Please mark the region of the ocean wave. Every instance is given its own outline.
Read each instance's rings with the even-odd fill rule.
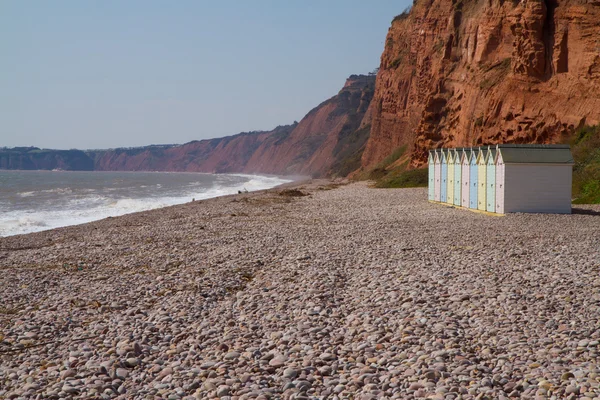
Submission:
[[[71,188],[59,188],[43,190],[39,192],[60,194],[55,203],[46,201],[35,210],[15,210],[0,214],[0,236],[5,236],[28,233],[49,229],[90,222],[95,220],[185,203],[193,199],[199,200],[237,193],[244,190],[253,191],[267,189],[291,181],[285,178],[252,175],[236,174],[234,175],[220,175],[212,184],[199,182],[197,187],[188,186],[182,183],[180,188],[161,189],[163,184],[154,184],[155,190],[150,195],[144,190],[139,190],[143,185],[130,188],[129,192],[135,196],[131,197],[116,197],[117,193],[109,187],[101,188],[102,195],[96,194],[96,190],[78,190],[75,194]],[[119,190],[122,196],[123,190]]]

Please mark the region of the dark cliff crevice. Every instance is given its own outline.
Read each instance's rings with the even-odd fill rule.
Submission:
[[[555,73],[554,62],[554,52],[556,28],[555,11],[558,5],[556,0],[544,0],[546,15],[542,33],[545,50],[545,72],[544,76],[545,80],[549,80]]]
[[[567,29],[565,29],[561,38],[559,48],[559,52],[556,65],[556,73],[565,73],[569,72],[569,62],[568,57],[569,59],[568,37],[569,33]]]

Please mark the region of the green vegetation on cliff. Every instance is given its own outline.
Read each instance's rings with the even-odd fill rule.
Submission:
[[[428,172],[427,168],[415,169],[409,169],[409,161],[407,157],[403,162],[402,158],[406,155],[408,145],[404,145],[395,149],[394,151],[371,170],[363,174],[359,175],[359,179],[375,180],[375,187],[380,188],[401,188],[424,187],[428,185]]]
[[[595,126],[587,126],[578,130],[571,140],[570,143],[575,163],[573,170],[573,196],[575,204],[600,204],[600,125]]]

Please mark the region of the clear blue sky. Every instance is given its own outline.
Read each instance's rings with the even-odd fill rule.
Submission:
[[[348,75],[368,72],[377,67],[390,21],[413,0],[296,0],[209,1],[195,0],[165,1],[161,0],[43,1],[0,0],[0,146],[19,146],[32,145],[49,148],[103,148],[164,143],[183,143],[191,140],[224,136],[250,130],[266,130],[301,119],[310,109],[338,92]]]

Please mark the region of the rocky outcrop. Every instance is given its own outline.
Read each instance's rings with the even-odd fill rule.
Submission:
[[[361,161],[364,168],[372,167],[386,157],[393,149],[405,145],[412,149],[412,166],[419,166],[425,161],[428,148],[454,147],[501,143],[551,143],[559,141],[583,124],[597,124],[600,120],[600,1],[580,0],[417,0],[410,13],[399,16],[393,21],[388,33],[379,71],[372,106],[372,131]]]

